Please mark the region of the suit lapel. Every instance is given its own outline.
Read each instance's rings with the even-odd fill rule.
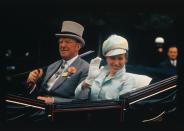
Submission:
[[[47,69],[47,72],[43,83],[47,83],[47,82],[54,73],[58,70],[62,63],[62,59],[60,62],[52,67]]]
[[[64,83],[68,76],[61,76],[56,82],[51,89],[52,91],[56,89],[62,85]],[[70,67],[74,66],[78,71],[78,69],[80,65],[80,57],[79,57],[65,70],[67,71],[69,67]]]
[[[63,83],[67,78],[67,76],[62,77],[64,76],[59,77],[58,79],[51,89],[52,90],[54,90],[60,86],[62,85],[60,84],[64,84]]]
[[[73,63],[70,63],[72,64],[68,67],[72,67],[73,66],[78,70],[79,67],[80,69],[80,62],[81,60],[79,56]]]

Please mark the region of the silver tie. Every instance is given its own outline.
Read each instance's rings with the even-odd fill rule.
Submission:
[[[66,65],[66,61],[64,62],[63,62],[59,68],[53,76],[48,80],[47,85],[48,86],[47,90],[50,91],[53,86],[62,74]]]

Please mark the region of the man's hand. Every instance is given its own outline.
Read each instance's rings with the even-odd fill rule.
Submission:
[[[42,100],[47,104],[53,104],[54,102],[54,98],[52,97],[39,96],[38,95],[37,99]]]
[[[39,78],[43,75],[43,70],[41,69],[35,69],[37,70],[33,70],[32,73],[31,71],[27,79],[27,82],[30,87],[33,87],[36,83]]]

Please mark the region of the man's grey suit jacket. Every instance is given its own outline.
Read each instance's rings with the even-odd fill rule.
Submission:
[[[44,74],[44,77],[40,79],[42,79],[41,85],[38,91],[38,95],[46,95],[54,97],[54,102],[57,103],[64,101],[66,97],[66,101],[69,97],[70,99],[74,98],[75,94],[74,93],[77,86],[81,82],[87,77],[89,66],[89,64],[85,61],[79,57],[67,68],[74,66],[77,70],[78,71],[74,73],[67,76],[63,76],[59,78],[53,86],[50,91],[47,91],[47,83],[48,81],[54,73],[58,70],[62,63],[62,60],[57,61],[54,63],[50,65],[49,65]]]

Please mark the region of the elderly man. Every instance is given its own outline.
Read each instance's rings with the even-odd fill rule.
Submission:
[[[79,50],[85,45],[85,43],[82,37],[83,32],[84,30],[83,26],[75,22],[71,21],[64,21],[62,26],[61,33],[55,35],[60,38],[59,39],[58,44],[59,42],[59,50],[61,58],[61,60],[57,61],[54,63],[48,66],[46,70],[44,69],[38,69],[31,72],[30,73],[27,79],[27,82],[31,90],[30,93],[34,92],[38,97],[37,98],[37,99],[42,100],[47,104],[57,103],[63,101],[63,99],[68,98],[73,98],[75,89],[80,82],[84,80],[87,76],[89,66],[87,62],[80,58],[79,54]]]
[[[61,60],[59,60],[50,65],[46,68],[42,69],[37,69],[33,71],[28,75],[27,82],[29,86],[29,93],[37,97],[37,99],[42,100],[47,104],[57,103],[65,101],[72,101],[75,95],[74,93],[76,88],[79,83],[86,79],[88,72],[89,64],[78,56],[79,51],[85,44],[85,43],[82,37],[83,31],[84,30],[83,26],[75,22],[71,21],[64,21],[62,26],[61,33],[55,35],[59,37],[59,49]],[[40,110],[21,105],[17,105],[10,103],[7,107],[6,117],[7,121],[13,121],[11,120],[22,121],[28,120],[33,121],[47,121],[48,119],[47,113],[43,110]]]

